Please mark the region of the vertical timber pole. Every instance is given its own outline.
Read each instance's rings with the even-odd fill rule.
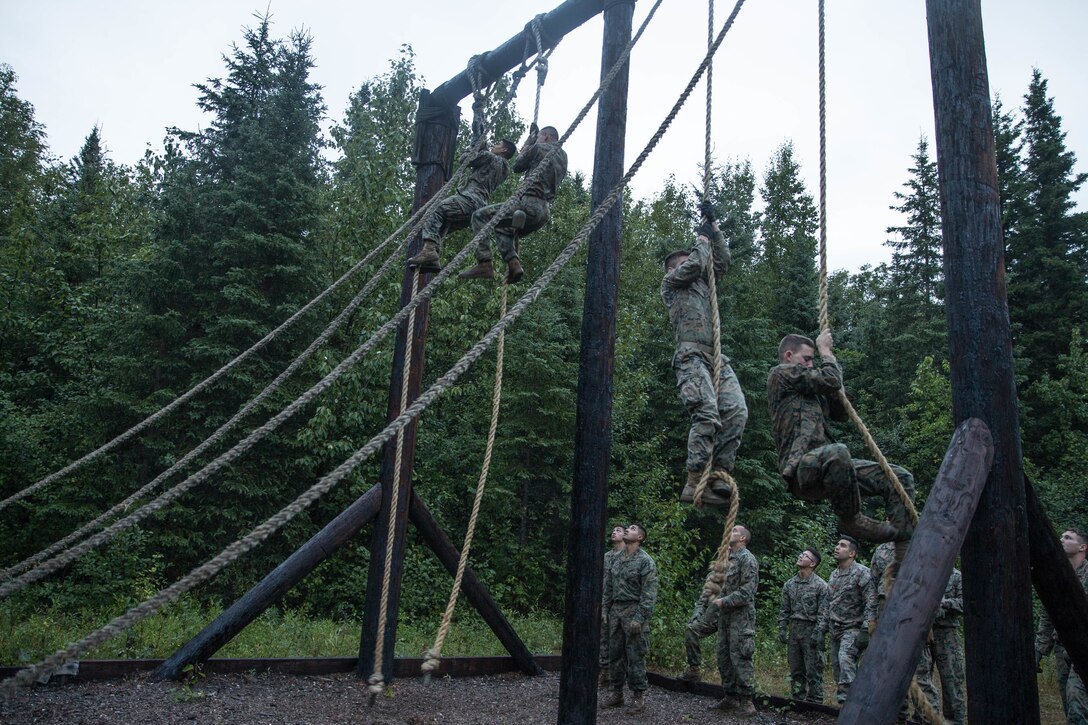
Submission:
[[[451,169],[460,113],[457,105],[437,106],[431,103],[429,91],[423,89],[417,111],[415,147],[412,160],[417,172],[413,212],[423,206],[445,182]],[[385,444],[381,472],[382,491],[381,506],[372,534],[363,626],[357,674],[364,678],[370,677],[374,668],[374,655],[381,604],[383,574],[395,460],[396,438]],[[382,655],[384,681],[389,684],[393,679],[393,662],[401,587],[401,578],[415,450],[417,424],[415,420],[402,430],[404,441],[399,482],[398,505],[394,520],[395,531],[389,597]],[[393,358],[387,421],[399,416],[405,354],[412,355],[408,392],[408,405],[418,397],[422,378],[425,340],[429,318],[429,300],[420,304],[415,310],[415,328],[409,335],[407,319],[398,329]],[[412,298],[413,271],[406,268],[402,283],[401,307]],[[408,255],[417,254],[422,244],[418,236],[409,243]],[[429,275],[420,275],[419,287],[429,280]]]
[[[582,321],[573,484],[569,534],[567,543],[568,557],[558,723],[565,725],[596,723],[598,662],[601,615],[604,520],[607,502],[611,433],[611,417],[622,216],[622,204],[616,204],[593,232],[588,243],[587,277]],[[629,64],[625,64],[599,102],[591,204],[595,209],[623,176]],[[601,77],[604,78],[631,39],[634,0],[614,0],[605,6]]]
[[[994,463],[962,549],[969,721],[981,723],[1039,723],[1039,698],[1034,669],[1027,516],[1010,326],[1005,285],[1001,215],[980,0],[926,0],[941,201],[954,423],[976,416],[988,425],[994,436]]]

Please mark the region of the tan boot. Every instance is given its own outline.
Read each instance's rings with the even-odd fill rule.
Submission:
[[[418,267],[421,273],[433,273],[441,271],[442,267],[439,261],[439,253],[435,242],[431,240],[424,240],[422,248],[418,254],[408,260],[408,267]]]
[[[509,284],[513,284],[519,282],[524,275],[524,272],[521,264],[518,258],[514,257],[507,262],[507,269],[506,282]]]
[[[680,501],[686,503],[694,503],[694,495],[701,477],[701,472],[695,471],[688,471],[687,480],[680,496]],[[721,496],[714,492],[713,488],[708,485],[701,498],[701,503],[705,506],[723,506],[728,504],[728,499]]]
[[[611,696],[603,705],[605,707],[621,707],[624,703],[624,693],[622,688],[614,689]]]
[[[713,710],[730,711],[735,710],[739,704],[737,700],[732,695],[726,694],[725,696],[707,708]]]
[[[490,280],[494,279],[494,272],[491,260],[479,261],[474,267],[463,271],[458,274],[458,279],[486,279]]]
[[[894,540],[899,536],[899,531],[887,521],[879,521],[858,512],[852,515],[840,515],[838,519],[838,527],[840,531],[858,540],[873,543],[880,543]]]
[[[644,693],[641,691],[634,691],[631,704],[628,709],[628,713],[634,715],[643,713],[645,709]]]
[[[700,681],[701,675],[699,667],[695,666],[689,666],[678,678],[679,680],[693,682]]]
[[[740,717],[748,718],[756,716],[758,714],[753,701],[749,698],[741,698],[738,703],[736,715]]]

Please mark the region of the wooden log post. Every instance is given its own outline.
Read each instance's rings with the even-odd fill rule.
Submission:
[[[604,529],[611,442],[611,419],[622,216],[622,204],[614,206],[591,235],[588,245],[587,274],[582,324],[571,515],[567,546],[568,556],[558,724],[596,723],[598,662],[601,614]],[[596,209],[623,175],[626,127],[629,63],[624,66],[600,99],[591,204]],[[631,39],[634,0],[610,2],[604,14],[604,33],[601,74],[603,80]]]
[[[329,523],[192,639],[156,668],[152,676],[153,680],[178,679],[186,665],[206,661],[270,606],[277,602],[293,587],[329,556],[355,537],[365,524],[372,520],[379,510],[381,491],[380,486],[374,486]]]
[[[1029,543],[1032,583],[1055,628],[1062,645],[1068,653],[1075,669],[1083,681],[1088,682],[1088,599],[1059,542],[1058,537],[1030,481],[1025,478],[1025,488],[1029,529]]]
[[[1019,423],[1006,292],[1000,204],[980,0],[926,0],[943,228],[945,291],[953,397],[953,416],[957,424],[973,416],[985,421],[994,435],[995,463],[966,537],[962,555],[969,721],[980,723],[1012,722],[1029,724],[1039,722],[1038,694],[1034,672],[1028,536]]]
[[[968,419],[956,430],[938,474],[884,610],[840,714],[838,723],[864,725],[894,723],[915,671],[917,661],[935,616],[967,528],[975,510],[993,463],[994,450],[989,428],[979,419]]]
[[[466,566],[462,577],[461,590],[509,653],[523,673],[530,675],[542,674],[542,670],[493,599],[487,588],[476,576],[471,568]],[[418,495],[413,490],[410,503],[409,516],[424,542],[432,549],[451,576],[455,576],[459,562],[460,552],[441,528]]]
[[[444,184],[451,170],[460,114],[458,106],[436,106],[430,100],[429,91],[423,90],[416,116],[416,146],[413,155],[417,178],[413,211],[424,205]],[[368,678],[374,670],[374,653],[380,616],[389,514],[392,498],[397,438],[385,444],[381,473],[382,493],[381,512],[373,529],[358,670],[360,677]],[[401,578],[418,420],[414,420],[402,429],[403,443],[397,508],[392,518],[395,529],[382,658],[384,682],[391,683],[394,674],[393,663],[401,588]],[[429,318],[429,300],[415,308],[415,328],[409,332],[407,318],[398,329],[394,351],[387,418],[390,422],[401,413],[401,394],[405,356],[410,355],[412,361],[408,386],[407,404],[411,404],[419,395],[424,365],[424,348]],[[402,283],[401,308],[413,297],[414,271],[405,267]],[[418,236],[409,243],[408,255],[419,252],[421,241]],[[419,275],[420,287],[430,275]]]

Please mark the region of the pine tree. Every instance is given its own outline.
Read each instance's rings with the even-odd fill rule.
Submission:
[[[903,186],[907,192],[896,191],[893,196],[901,203],[889,207],[905,216],[905,225],[887,227],[886,232],[898,236],[885,243],[894,250],[891,265],[891,281],[900,297],[917,304],[922,315],[931,316],[943,299],[942,247],[939,190],[936,163],[930,159],[927,139],[922,135],[912,158],[913,165],[908,170],[910,176]]]

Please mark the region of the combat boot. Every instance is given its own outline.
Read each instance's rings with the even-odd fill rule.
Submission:
[[[643,713],[645,709],[644,693],[641,691],[634,691],[631,704],[628,709],[628,713],[633,715]]]
[[[515,257],[507,261],[507,269],[506,282],[509,284],[513,284],[519,282],[525,274],[519,259]]]
[[[736,709],[739,705],[737,699],[731,695],[727,694],[726,695],[707,708],[711,710],[731,711]]]
[[[684,681],[695,682],[700,681],[701,675],[699,667],[695,666],[689,666],[682,674],[678,676],[678,679]]]
[[[609,685],[611,681],[609,671],[607,667],[602,667],[599,676],[598,682],[598,686],[601,687]]]
[[[491,260],[480,261],[473,267],[463,271],[458,274],[458,279],[486,279],[490,280],[494,279],[494,272]]]
[[[624,693],[622,688],[614,688],[611,697],[602,705],[605,707],[621,707],[624,703]]]
[[[441,271],[442,268],[439,262],[439,253],[435,242],[431,240],[424,240],[422,248],[418,254],[408,260],[408,267],[418,267],[421,273],[435,273]]]
[[[741,698],[738,703],[736,715],[739,717],[746,718],[754,717],[758,714],[753,701],[749,698]]]
[[[858,512],[852,515],[840,514],[838,518],[838,527],[840,531],[858,540],[873,543],[881,543],[896,540],[899,535],[899,530],[886,521],[879,521]]]
[[[694,495],[701,477],[701,472],[697,471],[689,471],[687,477],[687,481],[680,496],[680,501],[686,503],[694,503]],[[702,504],[708,506],[723,506],[728,504],[728,497],[723,497],[714,491],[712,486],[708,485],[701,498]]]

